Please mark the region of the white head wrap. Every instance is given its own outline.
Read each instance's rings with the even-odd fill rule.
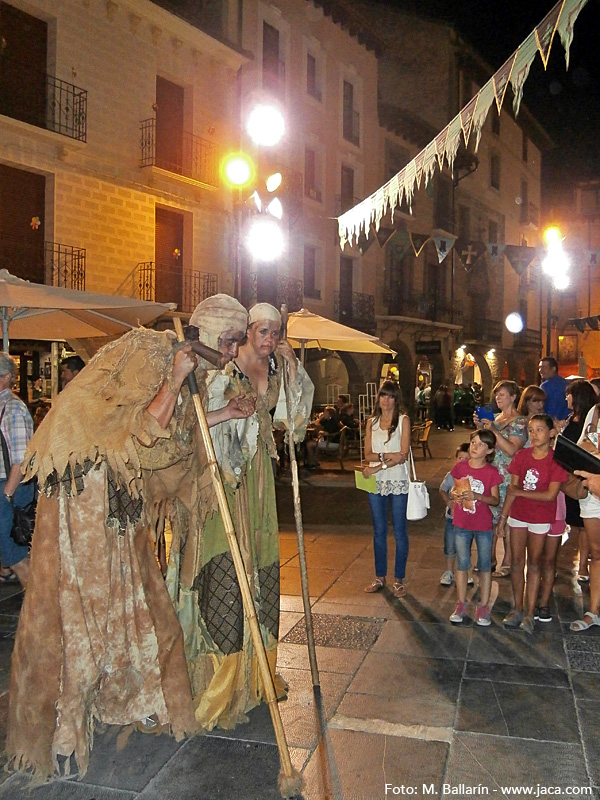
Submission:
[[[273,306],[267,303],[259,303],[250,308],[248,323],[249,325],[259,321],[271,321],[275,322],[281,327],[281,316],[279,311]]]
[[[196,308],[190,318],[190,324],[199,328],[199,340],[214,349],[218,349],[218,339],[223,332],[228,330],[245,332],[248,324],[248,314],[245,308],[235,299],[225,294],[217,294],[202,301]]]

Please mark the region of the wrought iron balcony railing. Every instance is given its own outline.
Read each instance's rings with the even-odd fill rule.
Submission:
[[[435,297],[430,294],[413,292],[404,294],[396,294],[392,292],[384,302],[387,308],[387,313],[391,315],[414,317],[420,319],[426,319],[432,321],[450,322],[453,315],[451,305],[446,299]]]
[[[55,242],[31,242],[23,238],[0,235],[0,264],[12,274],[23,279],[36,283],[63,287],[85,291],[86,249]]]
[[[484,319],[471,319],[464,322],[463,329],[463,337],[468,340],[475,341],[479,341],[488,344],[501,345],[502,339],[502,322],[496,320]]]
[[[87,132],[87,91],[48,74],[30,69],[6,57],[0,57],[0,114],[65,136],[78,141],[86,142]]]
[[[286,304],[290,312],[300,310],[303,306],[304,287],[302,280],[283,275],[273,275],[271,281],[260,280],[257,272],[248,273],[248,280],[242,301],[248,307],[258,302],[270,302],[280,308],[282,304]],[[265,288],[269,290],[265,295]]]
[[[338,291],[334,293],[334,312],[339,322],[366,332],[371,333],[375,332],[375,309],[374,296],[369,294],[353,292],[349,294],[342,293]]]
[[[197,271],[187,271],[183,267],[179,268],[154,262],[140,262],[135,269],[136,294],[139,299],[160,302],[175,302],[178,310],[184,313],[191,313],[202,300],[214,295],[218,292],[218,278],[216,274],[205,273]]]
[[[155,166],[175,174],[212,186],[218,186],[218,149],[215,144],[190,133],[184,133],[181,141],[174,144],[170,142],[163,142],[157,133],[156,118],[149,118],[141,122],[141,158],[140,167]]]
[[[514,346],[518,348],[528,348],[536,350],[541,350],[541,333],[539,330],[531,329],[526,329],[514,336]]]

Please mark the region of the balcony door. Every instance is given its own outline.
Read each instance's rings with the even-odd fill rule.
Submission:
[[[183,303],[183,215],[177,212],[157,207],[155,213],[155,302],[175,302],[181,311]]]
[[[16,276],[37,283],[45,283],[44,245],[45,176],[0,164],[0,265]]]
[[[5,3],[0,1],[0,114],[40,127],[46,127],[46,80],[47,58],[47,23]]]
[[[156,87],[156,166],[174,173],[183,174],[183,137],[184,115],[184,88],[157,75]]]
[[[353,313],[352,305],[353,285],[353,259],[345,256],[340,256],[340,263],[339,306],[339,321],[348,325],[352,325]]]

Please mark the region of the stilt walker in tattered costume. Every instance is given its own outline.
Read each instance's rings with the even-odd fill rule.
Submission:
[[[311,410],[314,386],[287,342],[279,342],[281,323],[279,312],[271,305],[263,303],[252,308],[249,316],[248,341],[240,348],[238,357],[218,373],[210,373],[207,382],[209,409],[219,409],[232,397],[242,394],[256,403],[256,412],[246,419],[228,422],[212,427],[211,434],[237,536],[254,600],[271,670],[275,674],[279,618],[279,539],[272,460],[277,458],[272,425],[287,425],[287,409],[281,388],[284,359],[289,364],[294,426],[297,440],[303,437]],[[261,702],[264,693],[242,605],[241,594],[221,517],[215,504],[203,503],[199,536],[184,543],[174,538],[167,581],[183,629],[197,721],[204,729],[231,728],[247,720],[246,713]],[[276,680],[278,694],[286,691],[281,681]]]
[[[194,437],[195,417],[191,403],[180,396],[181,384],[198,362],[190,344],[176,346],[174,334],[137,329],[104,347],[62,392],[28,446],[24,464],[26,476],[39,478],[40,496],[32,549],[30,579],[21,613],[12,662],[7,750],[15,768],[31,768],[39,780],[59,772],[61,755],[65,757],[64,770],[69,771],[69,757],[74,755],[79,773],[87,770],[95,720],[121,726],[145,719],[169,726],[177,739],[197,729],[180,628],[155,557],[149,534],[166,497],[180,491],[189,509],[193,509],[200,471]],[[203,318],[221,327],[218,347],[228,360],[235,355],[246,328],[247,312],[234,299],[221,295],[203,302],[196,311],[201,339]],[[235,397],[209,424],[241,414]]]

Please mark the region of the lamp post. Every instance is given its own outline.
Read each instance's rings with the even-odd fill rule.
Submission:
[[[282,230],[277,221],[282,219],[283,207],[277,193],[282,183],[282,173],[275,173],[262,180],[257,180],[258,169],[252,159],[243,152],[228,155],[223,161],[222,174],[227,184],[237,191],[237,200],[234,204],[234,238],[235,298],[247,303],[248,286],[244,287],[244,251],[247,251],[252,261],[262,263],[275,261],[284,250],[285,244]],[[282,114],[276,107],[264,104],[258,104],[252,108],[247,118],[246,131],[256,148],[273,146],[279,143],[285,132],[285,122]],[[248,225],[245,221],[245,217],[252,217]]]
[[[546,322],[546,343],[545,352],[547,356],[551,356],[552,296],[552,289],[562,291],[569,287],[570,281],[568,271],[570,263],[562,247],[563,238],[558,228],[550,227],[545,230],[544,237],[546,244],[546,256],[542,263],[542,269],[544,273],[550,280],[547,289]]]

